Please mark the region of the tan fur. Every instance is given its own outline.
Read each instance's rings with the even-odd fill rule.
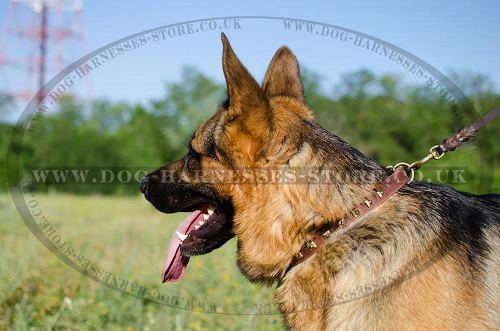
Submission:
[[[308,260],[290,269],[292,259],[306,241],[323,225],[341,218],[372,193],[377,184],[387,175],[387,171],[352,148],[335,136],[329,136],[314,125],[312,113],[305,104],[297,61],[291,51],[285,47],[279,49],[271,63],[261,89],[234,53],[224,36],[223,68],[228,86],[229,107],[221,109],[197,130],[191,143],[193,150],[200,155],[197,168],[205,170],[264,169],[327,169],[334,174],[360,174],[367,171],[374,175],[359,181],[346,178],[329,183],[261,184],[216,183],[210,188],[231,200],[234,208],[233,231],[238,240],[238,264],[243,273],[252,281],[278,284],[274,299],[284,316],[286,325],[293,330],[489,330],[500,329],[498,272],[500,251],[497,232],[489,234],[488,242],[496,243],[485,258],[486,273],[467,267],[469,253],[446,238],[438,226],[440,214],[424,203],[421,197],[435,194],[439,200],[439,193],[411,185],[402,189],[376,210],[349,228],[339,230]],[[209,156],[207,141],[215,141],[215,156]],[[180,169],[181,160],[176,164],[169,169]]]

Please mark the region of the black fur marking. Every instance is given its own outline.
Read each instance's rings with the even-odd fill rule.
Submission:
[[[230,100],[228,96],[227,99],[222,103],[221,107],[226,110],[228,110],[230,105]]]
[[[425,183],[416,183],[411,185],[414,190],[410,189],[414,195],[418,193],[427,208],[423,211],[428,213],[431,211],[438,213],[439,225],[441,228],[441,237],[445,250],[451,252],[451,250],[460,248],[464,251],[472,269],[468,272],[481,272],[484,268],[481,262],[485,256],[489,253],[489,246],[485,237],[488,227],[497,227],[500,220],[498,216],[500,213],[500,195],[494,194],[479,196],[467,193],[457,191],[448,186]],[[437,218],[432,216],[426,219],[431,220]],[[435,228],[437,224],[429,224]]]

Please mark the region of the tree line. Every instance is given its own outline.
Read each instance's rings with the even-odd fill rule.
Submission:
[[[55,111],[44,114],[35,131],[21,140],[14,141],[10,152],[19,156],[22,170],[18,177],[28,175],[33,167],[137,167],[151,170],[178,158],[186,152],[188,140],[198,125],[213,114],[218,106],[225,98],[225,86],[192,67],[186,67],[178,81],[167,83],[163,97],[144,103],[113,102],[103,99],[94,101],[91,107],[71,98],[63,98]],[[449,107],[437,92],[427,87],[406,84],[400,77],[389,74],[376,75],[368,70],[363,69],[343,75],[338,83],[332,88],[326,88],[322,76],[308,70],[303,71],[304,86],[306,101],[314,113],[316,120],[325,128],[332,131],[352,145],[384,164],[389,165],[402,161],[412,161],[423,157],[431,147],[473,120],[457,108]],[[470,74],[455,75],[451,77],[464,91],[475,108],[483,114],[500,104],[500,96],[487,76]],[[466,168],[465,181],[455,182],[450,178],[444,181],[462,190],[475,192],[481,172],[481,163],[470,155],[477,155],[479,141],[440,160],[438,165],[442,168]],[[17,127],[6,120],[0,122],[0,163],[7,166],[0,171],[0,181],[4,190],[7,185],[15,184],[21,179],[14,176],[7,176],[6,167],[16,168],[17,164],[7,164],[6,150],[12,133]],[[52,190],[80,193],[96,192],[105,193],[138,192],[134,185],[125,187],[119,183],[115,185],[66,185],[39,186],[38,190]],[[488,129],[487,138],[490,142],[500,141],[499,124],[495,123]],[[492,190],[500,192],[500,176],[497,172],[492,179]],[[0,112],[12,101],[3,96],[0,100]],[[500,156],[494,152],[484,160],[500,162]],[[425,175],[434,181],[438,179],[435,170]]]

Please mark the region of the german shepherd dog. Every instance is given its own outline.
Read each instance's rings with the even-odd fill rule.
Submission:
[[[500,195],[475,195],[458,192],[446,186],[426,183],[407,184],[375,210],[350,226],[337,229],[314,255],[296,266],[292,262],[304,243],[326,224],[334,224],[372,193],[374,188],[391,174],[389,170],[317,124],[305,102],[298,62],[290,49],[285,46],[278,49],[271,61],[260,86],[235,55],[226,37],[222,34],[223,54],[222,63],[229,96],[212,117],[198,128],[191,139],[187,156],[149,174],[141,181],[141,192],[159,210],[166,213],[191,212],[173,237],[164,269],[164,281],[175,281],[181,278],[190,256],[209,253],[233,237],[237,238],[237,264],[250,281],[277,285],[274,299],[284,317],[285,327],[295,330],[500,330],[500,226]],[[248,176],[241,169],[261,170],[276,169],[327,169],[336,175],[327,183],[241,181],[241,176]],[[200,172],[213,170],[219,173],[232,172],[232,181],[200,180]]]

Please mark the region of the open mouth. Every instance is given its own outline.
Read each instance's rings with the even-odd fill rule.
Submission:
[[[209,202],[205,203],[200,203],[182,210],[192,212],[181,222],[172,236],[163,268],[163,282],[172,282],[179,281],[184,275],[190,256],[195,255],[205,254],[223,245],[225,242],[233,237],[231,221],[224,209],[219,204]]]

